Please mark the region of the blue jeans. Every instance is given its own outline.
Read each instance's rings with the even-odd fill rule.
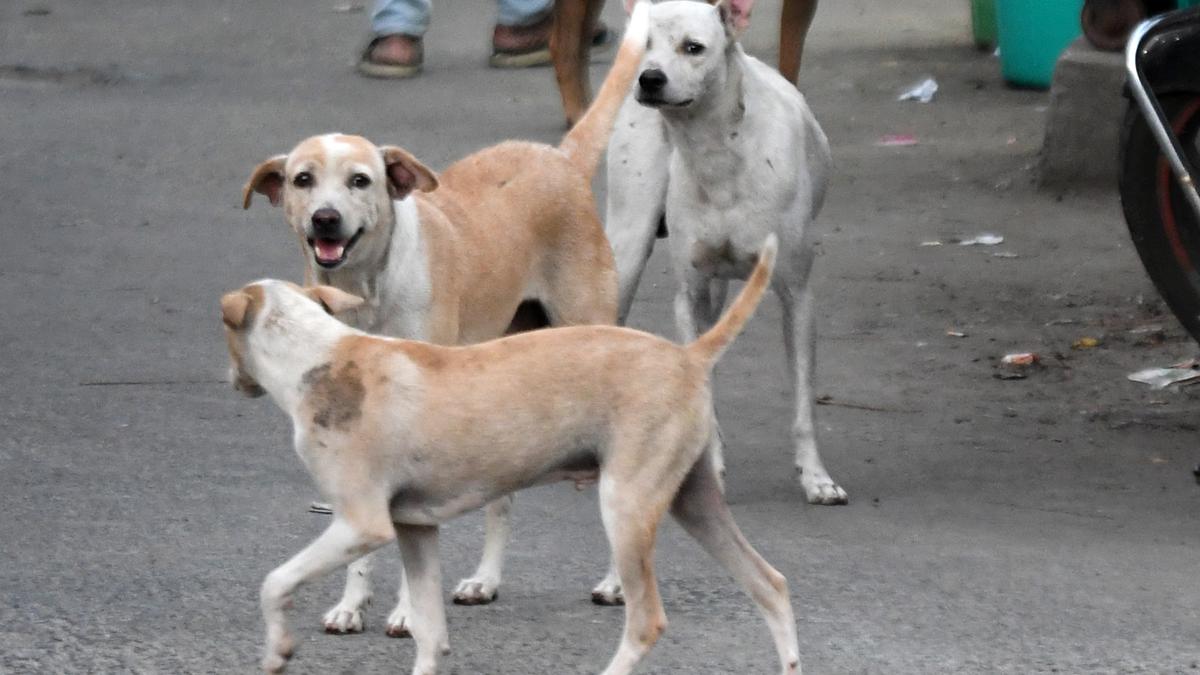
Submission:
[[[429,24],[431,8],[431,0],[376,0],[372,17],[372,32],[377,36],[401,34],[420,37],[425,33]],[[497,24],[508,26],[522,26],[534,23],[550,10],[553,0],[498,0],[498,11]]]

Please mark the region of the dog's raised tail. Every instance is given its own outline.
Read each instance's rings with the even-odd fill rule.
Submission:
[[[729,309],[712,328],[687,347],[690,352],[711,366],[717,361],[726,349],[740,333],[746,323],[756,310],[771,279],[776,257],[778,243],[776,235],[772,233],[766,239],[761,247],[756,265],[745,285]]]
[[[578,123],[565,135],[559,147],[585,176],[590,179],[593,175],[606,148],[618,112],[636,76],[648,42],[649,24],[649,0],[638,0],[634,6],[619,49],[611,67],[595,99]]]

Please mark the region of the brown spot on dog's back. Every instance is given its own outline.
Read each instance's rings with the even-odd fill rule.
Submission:
[[[309,387],[307,398],[309,405],[313,412],[312,423],[326,429],[345,430],[361,417],[365,390],[360,369],[354,361],[349,361],[335,370],[333,366],[327,363],[307,371],[302,378],[302,382]]]

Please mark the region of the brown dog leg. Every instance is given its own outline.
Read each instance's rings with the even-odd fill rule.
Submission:
[[[590,98],[590,88],[588,66],[591,37],[604,0],[555,0],[554,15],[555,19],[550,41],[550,47],[557,81],[568,126],[573,126],[586,111]]]
[[[780,25],[779,66],[780,73],[791,82],[795,83],[798,77],[806,36],[817,8],[817,0],[783,0]]]

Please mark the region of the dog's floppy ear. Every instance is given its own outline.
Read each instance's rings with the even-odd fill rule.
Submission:
[[[304,289],[305,294],[323,307],[328,314],[335,315],[356,308],[364,303],[364,299],[331,286],[319,285],[310,287]]]
[[[262,162],[255,168],[242,191],[244,209],[249,209],[254,191],[267,196],[273,206],[279,206],[282,201],[282,195],[284,183],[284,168],[287,157],[286,155],[278,155]]]
[[[418,161],[414,156],[403,149],[395,146],[382,146],[380,150],[386,169],[390,195],[396,199],[402,199],[406,197],[415,189],[427,192],[435,190],[438,186],[438,179],[436,173]]]
[[[244,326],[246,318],[252,299],[250,295],[243,290],[226,293],[220,300],[223,323],[230,328],[236,330],[240,329]]]
[[[712,4],[716,7],[729,35],[736,38],[741,35],[748,26],[752,9],[755,0],[715,0]]]

